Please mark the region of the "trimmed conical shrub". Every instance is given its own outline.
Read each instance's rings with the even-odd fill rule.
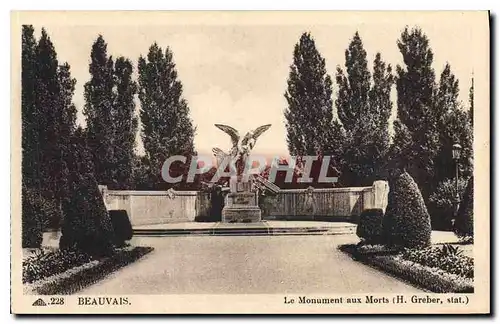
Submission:
[[[89,254],[95,256],[102,256],[110,254],[113,250],[114,246],[114,234],[112,224],[96,181],[92,174],[88,173],[83,175],[78,175],[72,183],[73,188],[70,193],[69,197],[63,206],[64,216],[64,221],[62,229],[62,236],[59,244],[61,249],[75,249]]]
[[[388,245],[402,246],[411,248],[427,246],[430,245],[431,233],[431,221],[421,193],[417,185],[411,176],[406,171],[398,174],[393,174],[389,182],[390,188],[387,207],[383,227],[384,236]]]
[[[462,239],[467,240],[472,240],[474,233],[473,221],[474,203],[474,181],[472,176],[468,181],[466,188],[461,200],[454,225],[454,231],[457,236]]]

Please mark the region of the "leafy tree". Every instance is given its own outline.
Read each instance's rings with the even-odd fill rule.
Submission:
[[[113,105],[115,101],[115,96],[113,91],[114,83],[113,59],[107,55],[107,44],[101,34],[97,39],[93,44],[90,56],[91,60],[89,67],[89,71],[91,78],[85,85],[84,89],[85,104],[83,112],[86,117],[88,144],[93,156],[93,163],[95,167],[95,177],[99,184],[113,185],[113,173],[115,169],[115,165],[113,147],[113,137],[114,133],[113,124]]]
[[[336,80],[339,88],[336,103],[339,118],[346,130],[346,140],[343,154],[342,181],[343,185],[365,185],[370,184],[379,177],[384,166],[389,144],[388,121],[392,108],[390,94],[393,82],[392,69],[390,65],[386,65],[382,60],[380,53],[377,53],[374,64],[373,84],[368,69],[366,54],[359,34],[356,32],[345,53],[346,63],[345,61],[346,73],[338,66]]]
[[[113,129],[113,136],[112,140],[114,156],[112,160],[116,163],[113,169],[113,181],[119,189],[127,189],[131,187],[135,141],[138,125],[138,120],[135,114],[135,107],[134,96],[137,92],[137,84],[132,79],[133,68],[131,62],[127,59],[123,57],[119,57],[116,61],[114,71],[115,75],[116,93],[115,100],[113,106],[113,121],[112,125]]]
[[[142,127],[142,137],[152,186],[169,187],[161,178],[161,169],[164,162],[169,156],[180,155],[191,157],[194,153],[194,140],[195,129],[190,118],[188,104],[182,96],[182,85],[178,78],[172,52],[167,46],[165,53],[155,42],[149,49],[147,57],[140,57],[138,66],[139,74],[139,97],[141,104],[140,116]],[[189,166],[186,162],[184,173],[188,171]]]
[[[340,143],[332,143],[341,137],[338,125],[333,124],[332,93],[332,82],[326,71],[324,59],[318,51],[314,40],[309,33],[304,33],[294,48],[293,63],[290,67],[290,74],[287,82],[288,86],[285,96],[288,105],[285,111],[288,149],[291,155],[296,156],[315,155],[319,153],[329,155],[334,152],[328,152],[332,147],[339,146]]]
[[[463,194],[464,190],[467,183],[465,179],[459,177],[459,187],[457,192],[455,179],[446,179],[439,184],[435,192],[432,193],[429,199],[429,209],[431,211],[431,220],[433,229],[446,230],[451,230],[452,220],[455,215],[456,201],[456,197],[458,192],[460,198]]]
[[[398,164],[403,164],[409,172],[421,186],[425,200],[433,190],[434,162],[439,146],[439,137],[436,127],[436,115],[433,111],[434,105],[435,73],[432,67],[433,53],[429,44],[429,40],[419,27],[410,30],[406,27],[397,43],[403,58],[404,66],[397,65],[396,85],[398,96],[397,102],[398,108],[397,116],[400,123],[406,127],[395,127],[395,138],[401,139],[411,135],[411,141],[398,142],[394,141],[394,145],[401,146],[392,150],[411,153],[407,155],[399,156]],[[397,134],[404,129],[405,134]],[[408,147],[402,147],[404,143]]]

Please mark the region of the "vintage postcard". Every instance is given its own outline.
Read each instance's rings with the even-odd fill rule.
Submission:
[[[490,314],[490,50],[489,11],[370,12],[326,11],[290,12],[122,12],[20,11],[11,13],[12,119],[11,312],[22,314]]]

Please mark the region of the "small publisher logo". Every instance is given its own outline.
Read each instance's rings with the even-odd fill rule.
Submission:
[[[47,306],[47,304],[40,298],[36,300],[32,305],[33,306]]]

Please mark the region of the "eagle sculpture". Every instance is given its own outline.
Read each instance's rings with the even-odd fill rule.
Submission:
[[[230,158],[234,164],[239,172],[238,173],[242,172],[241,167],[244,167],[244,163],[250,152],[252,150],[256,143],[257,138],[270,128],[271,124],[264,125],[259,127],[254,130],[249,132],[245,135],[240,142],[240,136],[237,130],[230,126],[226,125],[219,124],[215,124],[216,127],[228,134],[231,138],[232,143],[232,147],[228,153],[226,153],[222,150],[218,148],[213,148],[212,150],[217,159],[219,165],[223,159]]]

